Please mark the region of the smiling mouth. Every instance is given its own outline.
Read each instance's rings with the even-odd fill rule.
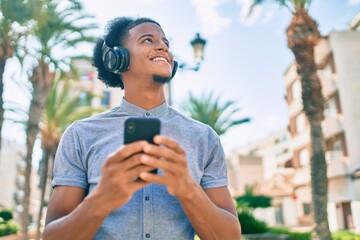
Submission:
[[[154,57],[156,58],[152,58],[151,61],[158,62],[164,62],[169,63],[166,58],[162,57]]]

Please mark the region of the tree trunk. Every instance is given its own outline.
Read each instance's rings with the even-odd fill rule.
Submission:
[[[44,152],[45,153],[43,167],[41,170],[40,185],[40,194],[41,192],[40,199],[40,206],[38,214],[37,223],[37,239],[40,240],[41,238],[41,219],[42,219],[44,203],[45,195],[47,187],[48,171],[49,167],[49,163],[51,155],[51,149],[47,148],[43,148]]]
[[[328,189],[327,170],[325,155],[325,146],[321,123],[323,119],[324,100],[322,95],[320,79],[317,75],[317,69],[314,57],[314,49],[320,35],[318,31],[317,23],[311,18],[305,10],[301,9],[296,11],[292,19],[291,25],[287,29],[288,44],[295,56],[297,67],[297,71],[301,78],[303,107],[304,111],[310,124],[311,132],[311,178],[312,200],[313,211],[315,226],[314,239],[327,240],[331,239],[331,234],[329,228],[327,210],[328,197],[327,196]]]
[[[26,130],[26,143],[27,151],[26,156],[25,185],[24,190],[25,194],[23,202],[23,211],[21,219],[22,231],[24,235],[24,239],[28,238],[27,230],[29,223],[29,208],[30,202],[31,182],[32,160],[33,149],[35,140],[37,135],[39,131],[39,123],[43,114],[45,106],[46,100],[50,91],[54,78],[54,73],[49,72],[49,65],[43,61],[39,61],[39,65],[33,70],[33,74],[30,78],[33,88],[32,99],[30,105],[29,113],[29,117]]]

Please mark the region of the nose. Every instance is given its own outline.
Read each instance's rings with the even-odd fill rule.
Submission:
[[[163,41],[160,40],[156,42],[156,49],[158,50],[162,50],[167,52],[168,50],[169,52],[169,46],[168,48],[167,44]]]

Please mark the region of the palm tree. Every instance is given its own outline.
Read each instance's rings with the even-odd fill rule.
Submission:
[[[22,30],[25,30],[18,27],[19,25],[24,27],[24,24],[30,20],[33,14],[35,7],[39,6],[39,1],[12,0],[1,0],[0,3],[0,67],[0,153],[1,151],[1,146],[2,138],[1,140],[2,127],[4,120],[4,103],[2,98],[4,89],[3,80],[4,73],[7,60],[13,56],[16,49],[16,44],[21,36],[27,32]]]
[[[43,213],[44,200],[47,187],[48,186],[47,181],[51,176],[54,157],[60,141],[61,136],[67,127],[76,120],[84,118],[98,112],[104,111],[106,108],[94,108],[90,106],[83,106],[80,97],[80,92],[73,92],[73,83],[69,80],[62,80],[61,82],[59,78],[55,80],[50,93],[47,99],[45,108],[42,119],[40,123],[41,142],[44,155],[41,171],[40,186],[41,197],[40,200],[40,207],[37,220],[37,226],[38,240],[41,236],[40,229],[41,225],[40,224]]]
[[[28,214],[30,197],[30,175],[32,167],[31,165],[34,143],[39,130],[39,123],[44,111],[46,101],[54,81],[55,75],[55,70],[60,68],[68,63],[68,56],[61,59],[55,59],[54,49],[61,48],[63,54],[66,48],[72,48],[83,42],[91,42],[95,38],[86,35],[87,30],[95,29],[96,25],[85,22],[91,18],[91,16],[83,14],[83,5],[77,0],[69,0],[65,1],[57,0],[47,0],[39,10],[34,27],[34,42],[31,46],[39,46],[34,50],[35,66],[32,70],[31,75],[29,79],[33,89],[31,103],[30,101],[29,116],[26,128],[26,149],[27,147],[25,177],[26,181],[25,188],[25,196],[23,202],[22,231],[27,238]]]
[[[321,90],[321,84],[317,73],[317,69],[314,57],[314,48],[318,42],[320,35],[317,22],[309,15],[308,10],[312,0],[276,0],[274,1],[290,10],[292,14],[292,20],[286,31],[288,46],[294,54],[297,65],[297,70],[301,80],[303,109],[310,124],[310,129],[311,147],[312,151],[311,156],[311,179],[312,197],[313,211],[315,226],[314,238],[325,240],[331,239],[328,220],[327,207],[328,198],[327,195],[328,190],[327,173],[327,169],[324,152],[325,146],[321,123],[323,120],[324,101]],[[254,0],[254,6],[262,3],[266,0]]]
[[[194,97],[190,92],[188,101],[183,103],[180,108],[192,118],[208,125],[213,128],[215,132],[219,135],[223,134],[230,128],[250,121],[250,119],[246,118],[234,120],[232,119],[233,115],[239,111],[240,109],[234,107],[235,101],[227,101],[223,104],[220,103],[220,97],[214,97],[212,91],[208,95],[204,94],[199,98]]]

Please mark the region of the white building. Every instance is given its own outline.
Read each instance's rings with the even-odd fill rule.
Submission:
[[[360,150],[359,146],[360,140],[360,67],[360,32],[347,31],[343,32],[331,33],[329,37],[321,40],[315,49],[315,59],[318,66],[318,73],[322,86],[322,92],[325,101],[324,120],[322,125],[324,134],[326,149],[326,158],[328,166],[328,208],[330,230],[347,229],[354,229],[360,232],[360,215],[359,180],[354,177],[360,166]],[[311,200],[310,177],[310,141],[309,126],[302,108],[301,91],[301,85],[294,62],[285,73],[287,92],[287,98],[290,120],[289,128],[292,138],[293,160],[293,166],[296,170],[293,181],[296,196],[298,197],[299,209],[303,209],[303,217],[298,211],[299,219],[313,220],[304,216],[311,214]]]
[[[86,60],[76,60],[75,65],[78,70],[80,74],[79,85],[78,85],[81,90],[85,90],[81,96],[85,102],[88,96],[87,94],[90,93],[94,95],[92,99],[91,105],[94,107],[107,107],[111,108],[119,106],[122,98],[124,94],[120,88],[112,88],[108,87],[97,78],[97,74],[96,69],[92,66],[90,62]]]
[[[315,60],[318,66],[318,73],[322,86],[322,92],[325,102],[324,120],[322,124],[325,141],[328,178],[328,215],[331,232],[342,229],[350,229],[360,233],[360,120],[360,32],[353,31],[333,32],[326,38],[321,39],[315,49]],[[238,180],[235,178],[242,178],[243,182],[251,182],[252,178],[246,179],[245,170],[235,159],[242,155],[258,156],[262,158],[263,183],[259,188],[259,193],[272,196],[275,209],[272,216],[266,213],[266,219],[271,225],[283,222],[287,226],[312,226],[313,222],[312,213],[310,177],[310,156],[311,149],[310,142],[309,125],[302,107],[300,78],[297,73],[295,62],[285,71],[285,77],[287,92],[286,98],[290,121],[288,129],[265,138],[257,143],[235,151],[229,160],[229,169],[230,185],[236,184],[230,188],[236,190]],[[288,141],[281,142],[282,136]]]
[[[292,179],[294,172],[292,165],[292,154],[290,133],[286,128],[247,146],[234,150],[229,156],[228,160],[229,172],[229,185],[232,196],[238,196],[244,194],[244,186],[248,184],[256,184],[255,193],[272,197],[272,208],[266,209],[256,209],[254,212],[257,218],[264,220],[271,226],[278,225],[295,226],[299,226],[297,216],[292,213],[296,206],[296,202],[294,198],[294,189],[292,183]]]
[[[23,199],[25,194],[23,190],[25,183],[25,172],[26,164],[24,160],[25,156],[25,146],[18,143],[14,141],[10,141],[4,138],[2,144],[0,166],[0,207],[3,207],[13,209],[16,213],[20,214],[23,209],[21,204],[21,200]],[[36,214],[38,211],[40,203],[39,198],[39,191],[37,187],[39,182],[39,178],[37,173],[37,169],[33,167],[31,175],[31,190],[29,212],[34,221],[37,216]]]

